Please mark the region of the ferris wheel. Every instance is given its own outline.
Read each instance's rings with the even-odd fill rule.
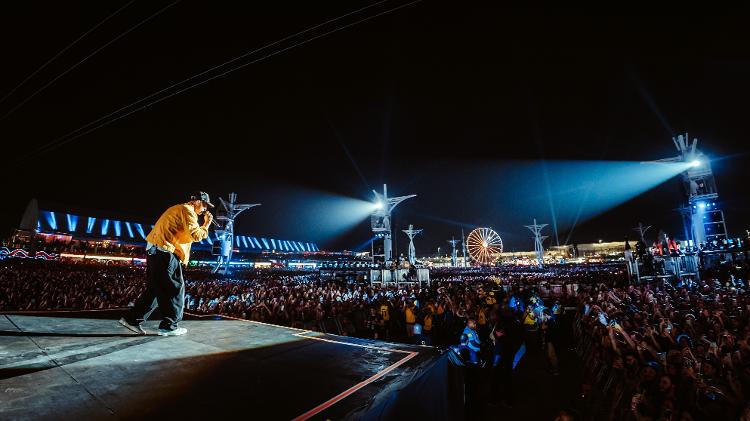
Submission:
[[[475,261],[482,265],[487,265],[492,263],[498,254],[503,251],[503,245],[501,237],[491,228],[477,228],[470,232],[467,238],[466,243],[470,257]]]

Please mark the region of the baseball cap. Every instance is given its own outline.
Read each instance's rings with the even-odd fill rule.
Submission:
[[[193,193],[192,193],[190,197],[190,200],[200,200],[204,202],[208,206],[212,208],[215,206],[210,202],[210,198],[207,192],[197,191]]]

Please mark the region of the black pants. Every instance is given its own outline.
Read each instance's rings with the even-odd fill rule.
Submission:
[[[181,263],[177,257],[172,253],[165,252],[153,247],[147,251],[147,269],[146,273],[147,281],[146,291],[137,299],[134,307],[126,318],[129,323],[139,324],[148,319],[152,312],[158,307],[163,318],[158,328],[171,330],[176,329],[183,316],[185,289]]]

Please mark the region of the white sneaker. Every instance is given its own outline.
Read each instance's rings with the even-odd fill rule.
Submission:
[[[158,335],[161,336],[178,336],[183,335],[187,333],[187,329],[186,328],[178,327],[178,328],[171,330],[165,329],[161,329],[161,327],[158,331]]]
[[[125,327],[133,332],[141,335],[145,335],[146,333],[143,328],[139,325],[130,324],[124,317],[119,320],[119,324]]]

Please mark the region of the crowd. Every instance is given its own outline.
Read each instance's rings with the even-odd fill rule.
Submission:
[[[489,385],[489,397],[504,405],[513,405],[512,370],[520,355],[530,344],[544,351],[549,371],[558,374],[557,353],[575,346],[584,364],[584,381],[580,402],[571,404],[576,415],[585,419],[681,420],[702,419],[736,419],[749,416],[750,380],[750,293],[745,277],[732,275],[720,278],[708,276],[701,282],[686,280],[673,284],[629,285],[624,267],[606,264],[582,266],[516,267],[432,270],[430,286],[382,286],[342,279],[321,280],[317,272],[267,270],[236,271],[231,278],[223,278],[196,267],[186,271],[186,311],[194,313],[223,315],[345,335],[453,347],[458,362],[466,367],[468,403],[488,394],[477,385]],[[97,309],[128,307],[144,289],[145,268],[15,259],[0,262],[0,310]],[[570,308],[575,344],[562,344],[561,319],[564,307]]]
[[[585,364],[584,405],[593,419],[670,420],[720,419],[749,419],[748,401],[750,395],[750,328],[748,321],[750,302],[746,280],[732,276],[721,281],[714,279],[700,282],[686,281],[664,285],[618,287],[601,283],[583,288],[577,296],[579,308],[575,331],[579,341],[578,352]]]
[[[429,287],[422,285],[382,286],[340,279],[321,280],[317,272],[258,270],[235,272],[231,278],[219,277],[204,269],[191,268],[186,271],[186,311],[201,314],[216,314],[338,334],[426,345],[455,346],[456,354],[467,369],[470,402],[477,403],[480,370],[492,377],[493,396],[501,396],[506,404],[512,403],[511,363],[524,342],[520,319],[527,326],[550,326],[550,312],[544,313],[535,283],[581,282],[588,276],[581,272],[575,276],[556,270],[539,271],[529,268],[512,268],[510,272],[476,270],[461,279],[456,272],[440,271]],[[0,263],[0,311],[122,308],[132,305],[145,286],[144,267],[101,265],[66,262],[50,262],[27,259],[9,259]],[[552,314],[560,309],[559,302]]]
[[[499,280],[504,284],[522,285],[557,284],[561,285],[572,284],[588,284],[599,282],[610,284],[621,284],[627,282],[627,273],[624,265],[617,263],[589,263],[585,264],[560,264],[552,266],[545,266],[541,268],[535,266],[521,265],[516,266],[506,265],[498,267],[450,268],[439,268],[431,269],[430,274],[431,279],[438,280],[461,282],[472,282],[476,280],[485,281]]]
[[[430,288],[417,286],[380,286],[343,280],[321,280],[317,272],[285,271],[274,269],[235,272],[231,278],[222,278],[205,269],[191,268],[186,271],[186,311],[199,314],[217,314],[338,334],[389,340],[414,341],[415,327],[420,342],[444,345],[454,344],[469,318],[475,319],[481,334],[489,332],[490,312],[502,294],[511,293],[511,287],[534,286],[549,290],[549,283],[562,285],[588,282],[592,272],[605,276],[622,276],[621,269],[603,266],[584,270],[562,268],[539,270],[526,267],[515,267],[498,270],[476,270],[460,275],[454,270],[435,270]],[[144,287],[145,273],[143,267],[113,266],[68,262],[45,262],[11,258],[0,265],[0,310],[33,310],[122,308],[132,304]]]
[[[112,266],[66,263],[29,259],[7,259],[0,262],[0,311],[17,310],[23,311],[73,309],[101,309],[126,306],[134,301],[143,290],[144,269],[127,266]]]

